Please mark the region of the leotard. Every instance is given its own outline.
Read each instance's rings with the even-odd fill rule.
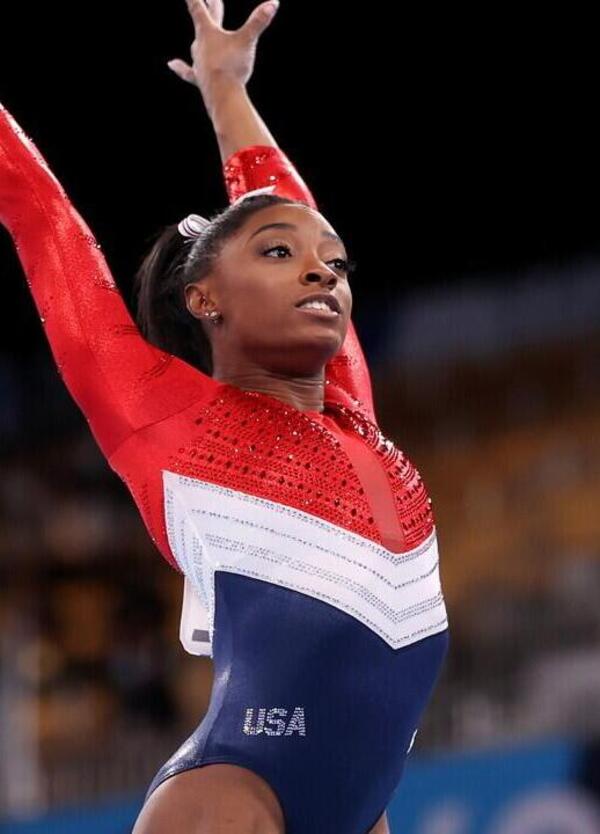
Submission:
[[[214,682],[209,709],[199,727],[155,777],[149,792],[175,773],[213,763],[230,763],[249,768],[267,781],[281,802],[287,834],[366,834],[381,815],[400,781],[407,756],[448,647],[448,625],[439,574],[436,530],[430,501],[420,475],[406,455],[381,433],[374,413],[369,374],[352,322],[342,349],[326,366],[325,412],[302,412],[275,398],[222,383],[145,341],[130,317],[98,244],[35,146],[5,109],[0,107],[0,219],[11,233],[57,366],[109,464],[128,487],[155,545],[170,565],[183,574],[194,611],[193,651],[214,658]],[[253,146],[238,151],[224,165],[225,184],[231,201],[251,190],[267,187],[315,207],[314,199],[285,153],[274,147]]]

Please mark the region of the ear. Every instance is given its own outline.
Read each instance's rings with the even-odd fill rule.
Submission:
[[[207,313],[217,308],[215,303],[211,296],[210,289],[210,285],[206,275],[201,281],[190,283],[185,286],[184,290],[186,306],[191,315],[199,319],[204,319]]]

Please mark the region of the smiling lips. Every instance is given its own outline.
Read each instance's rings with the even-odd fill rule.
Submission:
[[[320,293],[321,294],[312,294],[304,298],[296,305],[297,309],[322,316],[328,318],[338,318],[341,314],[341,308],[339,303],[333,295]]]

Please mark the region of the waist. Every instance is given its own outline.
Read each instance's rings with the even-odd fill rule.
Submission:
[[[412,736],[438,676],[447,648],[447,628],[395,650],[377,634],[349,614],[311,596],[234,573],[216,572],[215,577],[215,623],[213,641],[216,686],[227,687],[228,701],[244,722],[250,709],[250,721],[254,729],[267,735],[287,732],[292,721],[291,735],[296,724],[304,721],[306,728],[313,722],[333,721],[340,730],[348,733],[380,731],[397,735],[394,744]]]

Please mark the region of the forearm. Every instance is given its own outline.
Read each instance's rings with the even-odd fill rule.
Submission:
[[[278,147],[275,139],[254,106],[244,85],[230,81],[215,81],[207,92],[203,93],[206,106],[213,125],[223,163],[233,154],[245,147],[256,145]]]
[[[107,457],[138,427],[162,418],[155,409],[178,410],[198,396],[199,373],[183,362],[178,363],[143,339],[132,319],[91,230],[76,210],[37,148],[8,111],[0,105],[0,223],[6,227],[12,238],[53,355],[65,385],[85,415],[100,446]],[[152,396],[159,388],[169,395]]]

